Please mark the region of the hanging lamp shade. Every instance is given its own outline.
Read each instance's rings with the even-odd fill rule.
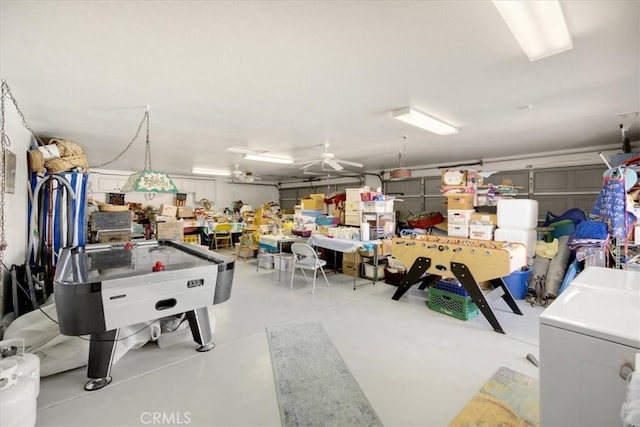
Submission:
[[[173,181],[166,173],[160,172],[155,172],[148,170],[144,170],[130,175],[127,181],[122,188],[122,192],[168,193],[177,193],[179,190]]]
[[[390,171],[390,179],[393,180],[399,180],[411,178],[412,174],[410,170],[403,168],[397,168],[399,169],[394,169]]]
[[[390,180],[395,181],[411,178],[412,174],[411,170],[405,168],[404,157],[406,150],[406,136],[402,136],[403,143],[402,148],[398,155],[398,168],[394,169],[390,171]]]
[[[146,121],[146,135],[145,158],[144,170],[131,174],[121,190],[123,192],[164,193],[177,193],[179,190],[169,175],[163,172],[156,172],[151,170],[151,157],[149,131],[149,109],[148,106],[142,122]]]

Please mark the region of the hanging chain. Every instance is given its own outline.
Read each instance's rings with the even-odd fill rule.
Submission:
[[[4,216],[5,212],[6,175],[6,148],[10,146],[10,141],[8,136],[5,131],[5,100],[9,90],[8,86],[3,79],[1,83],[0,108],[0,128],[1,154],[2,158],[1,160],[2,168],[0,172],[2,176],[0,178],[0,193],[1,191],[0,200],[0,262],[4,263],[4,252],[8,246],[6,239],[5,226],[5,220]]]
[[[407,138],[404,134],[402,137],[403,142],[401,150],[398,154],[398,160],[400,170],[405,168],[405,164],[404,157],[406,154],[406,140]]]
[[[3,78],[1,81],[0,106],[0,131],[1,155],[0,164],[2,165],[0,181],[0,262],[4,263],[4,252],[8,245],[6,241],[5,222],[5,204],[6,182],[6,149],[11,145],[9,137],[5,130],[5,101],[8,97],[12,102],[24,128],[28,130],[40,146],[47,147],[44,143],[27,122],[14,97],[9,86]],[[131,147],[138,137],[143,125],[146,121],[145,169],[151,169],[151,159],[149,133],[149,107],[147,106],[143,118],[138,125],[135,134],[129,143],[116,157],[109,161],[98,165],[89,166],[92,168],[99,168],[105,166],[114,162],[121,158]]]
[[[148,108],[145,114],[146,122],[146,135],[145,158],[145,163],[144,170],[147,170],[152,171],[151,162],[150,139],[150,128],[149,111]]]
[[[134,136],[125,148],[113,159],[103,163],[95,165],[90,165],[90,168],[100,168],[115,162],[123,156],[131,147],[138,137],[144,123],[147,122],[147,151],[149,144],[148,142],[149,124],[148,120],[149,116],[149,110],[147,106],[147,108],[143,117],[138,126]]]
[[[25,117],[19,107],[15,98],[12,93],[10,88],[3,78],[2,83],[3,93],[2,91],[3,100],[8,97],[12,102],[22,122],[22,125],[28,130],[38,143],[39,145],[44,146],[44,142],[36,134],[27,122]],[[4,102],[3,105],[3,112],[2,110],[3,118],[4,123]],[[3,135],[5,135],[4,132],[4,126],[3,129]]]

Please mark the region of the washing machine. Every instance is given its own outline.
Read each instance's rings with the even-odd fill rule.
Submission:
[[[591,426],[604,427],[621,425],[620,411],[626,395],[627,384],[620,371],[623,366],[635,368],[635,357],[640,351],[640,272],[620,270],[598,267],[588,267],[576,277],[562,294],[539,317],[540,336],[539,382],[540,388],[540,420],[542,426]]]

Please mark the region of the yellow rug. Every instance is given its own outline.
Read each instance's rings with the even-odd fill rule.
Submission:
[[[538,381],[530,377],[502,366],[482,387],[478,393],[469,401],[450,423],[449,427],[491,427],[495,426],[510,427],[539,426],[539,406]]]

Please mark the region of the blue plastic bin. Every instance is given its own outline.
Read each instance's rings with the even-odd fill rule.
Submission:
[[[505,284],[511,293],[514,299],[524,299],[526,296],[528,285],[528,279],[532,271],[530,270],[523,271],[516,271],[512,273],[508,276],[502,277]]]

